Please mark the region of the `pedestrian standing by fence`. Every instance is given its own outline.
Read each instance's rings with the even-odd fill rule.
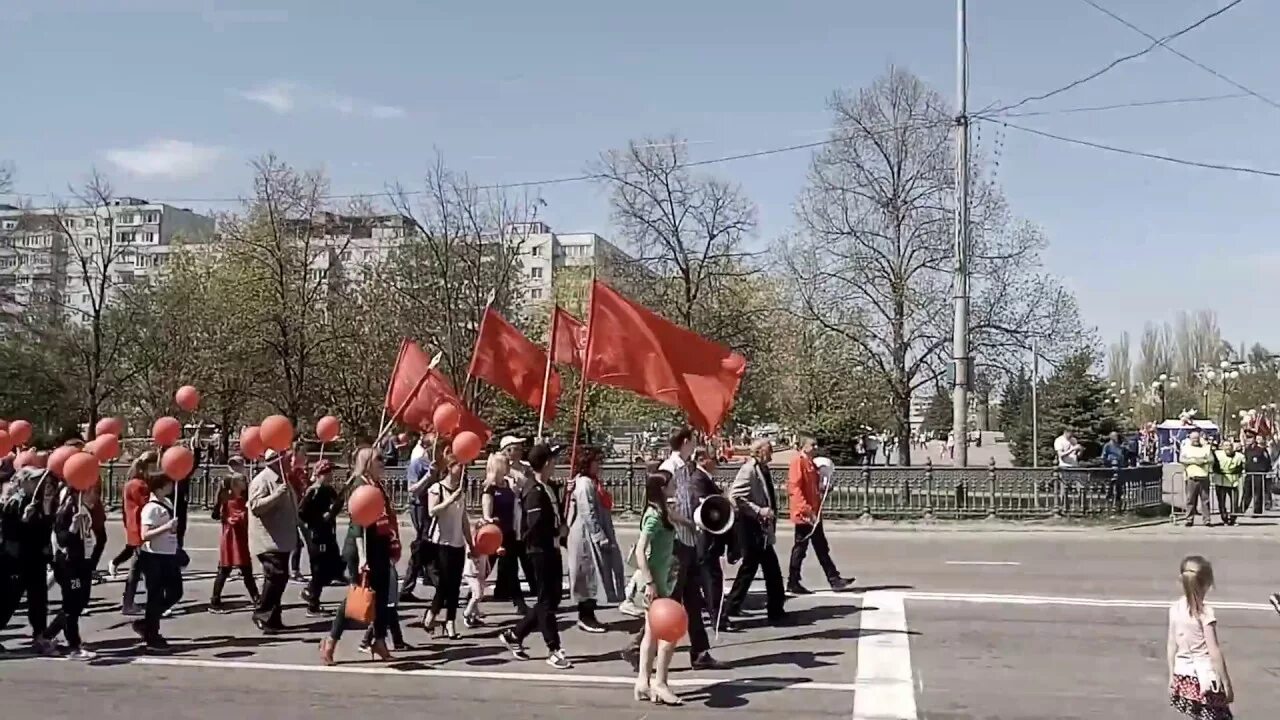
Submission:
[[[1260,517],[1264,509],[1267,492],[1268,477],[1273,468],[1269,450],[1263,437],[1259,435],[1254,435],[1248,438],[1248,443],[1244,450],[1245,466],[1244,496],[1240,507],[1241,511],[1251,510],[1252,517]]]
[[[1234,700],[1234,691],[1218,635],[1218,626],[1213,607],[1206,602],[1206,595],[1215,583],[1212,565],[1202,556],[1187,556],[1180,566],[1181,597],[1172,603],[1169,612],[1167,651],[1171,706],[1195,720],[1230,720],[1233,716],[1229,706]]]
[[[1214,486],[1221,519],[1225,525],[1235,525],[1240,481],[1244,470],[1245,459],[1231,440],[1226,440],[1215,453],[1218,471],[1214,477]]]
[[[1210,473],[1214,458],[1212,449],[1203,442],[1200,431],[1192,431],[1189,435],[1187,441],[1180,447],[1179,462],[1183,465],[1188,489],[1185,523],[1187,527],[1193,526],[1195,515],[1199,512],[1204,514],[1206,525],[1209,521],[1209,487]]]

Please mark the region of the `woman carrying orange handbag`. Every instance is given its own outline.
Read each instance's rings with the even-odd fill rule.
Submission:
[[[376,451],[371,448],[363,448],[357,452],[352,469],[352,480],[359,480],[382,491],[386,510],[381,518],[366,530],[352,523],[343,553],[353,585],[337,611],[328,637],[320,642],[320,656],[324,665],[333,665],[336,646],[351,619],[366,621],[372,615],[373,639],[369,647],[372,656],[385,661],[392,659],[385,643],[392,610],[389,601],[391,573],[395,562],[399,559],[400,547],[397,522],[382,481],[383,466]],[[371,599],[372,613],[367,609]]]

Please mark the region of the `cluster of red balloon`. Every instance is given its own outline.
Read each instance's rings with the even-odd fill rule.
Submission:
[[[461,462],[470,463],[478,457],[483,447],[483,441],[476,433],[469,431],[462,431],[454,435],[461,423],[461,412],[456,405],[447,402],[441,404],[433,411],[432,424],[436,431],[443,435],[453,435],[451,447],[454,457]]]
[[[27,420],[18,420],[8,421],[0,420],[0,455],[7,455],[16,448],[21,448],[29,442],[32,434],[32,426]]]

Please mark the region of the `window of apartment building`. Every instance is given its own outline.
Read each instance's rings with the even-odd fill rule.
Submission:
[[[123,231],[118,234],[118,242],[127,243],[134,243],[137,239],[137,233],[132,231]]]
[[[343,251],[340,256],[341,262],[350,262],[353,254],[349,251]]]
[[[2,225],[3,229],[8,230],[12,230],[16,228],[17,224],[16,220],[4,220]]]
[[[157,240],[157,234],[154,232],[148,231],[142,233],[142,242],[147,243],[155,243]]]
[[[122,225],[130,225],[137,224],[138,220],[138,216],[133,213],[122,213],[117,216],[117,222]]]
[[[536,289],[531,289],[529,294],[530,298],[536,300],[541,299],[543,295],[543,290],[534,288]]]
[[[133,259],[133,263],[136,268],[144,268],[148,267],[148,262],[149,256],[145,255],[136,255]]]
[[[542,246],[535,246],[531,248],[530,255],[533,257],[542,257],[542,250],[543,250]]]
[[[89,305],[91,301],[91,296],[87,293],[82,293],[80,297],[80,301],[82,305]]]
[[[87,248],[91,248],[94,247],[95,241],[95,236],[85,236],[81,241],[82,245]]]
[[[530,277],[534,279],[541,279],[543,276],[543,268],[539,267],[534,267],[530,269]]]
[[[145,214],[145,222],[149,224],[155,224],[161,222],[161,213],[152,211]]]

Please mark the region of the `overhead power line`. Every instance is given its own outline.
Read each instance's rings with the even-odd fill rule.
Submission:
[[[1195,66],[1246,93],[1280,110],[1280,103],[1240,83],[1178,50],[1166,44],[1167,38],[1161,40],[1156,38],[1142,29],[1092,0],[1081,0],[1090,6],[1137,33],[1151,40],[1161,47]],[[1223,9],[1229,9],[1242,0],[1236,0]]]
[[[1192,160],[1143,151],[1129,149],[1061,135],[1008,122],[998,118],[978,118],[983,121],[995,123],[1005,127],[1046,138],[1105,151],[1186,166],[1280,178],[1280,171],[1275,171],[1256,168]]]
[[[682,163],[680,167],[699,167],[811,149],[856,138],[865,135],[879,135],[910,130],[925,129],[931,127],[950,127],[954,121],[950,118],[941,118],[935,121],[911,123],[873,128],[859,128],[856,132],[815,141]],[[533,180],[470,186],[476,190],[501,190],[554,185],[608,179],[607,175],[596,173],[587,173],[578,175]],[[404,191],[400,194],[389,189],[381,191],[356,193],[320,195],[319,200],[352,200],[384,197],[394,194],[413,196],[425,194],[428,190],[422,189]],[[147,198],[153,202],[174,204],[183,203],[238,203],[248,199],[243,197],[186,197],[168,198]],[[12,192],[15,196],[31,198],[53,198],[58,196],[51,193],[32,193]]]
[[[1052,90],[1036,95],[1029,96],[1015,103],[993,110],[985,112],[984,114],[1000,114],[1032,102],[1041,101],[1068,91],[1095,79],[1124,63],[1146,55],[1158,47],[1165,47],[1171,50],[1165,43],[1192,31],[1233,8],[1244,0],[1232,0],[1231,2],[1181,29],[1162,38],[1157,38],[1139,30],[1152,41],[1147,47],[1114,60],[1091,73]],[[1089,0],[1083,0],[1098,9],[1107,12]]]
[[[1216,95],[1137,101],[1113,104],[1065,108],[1053,110],[1010,112],[1002,113],[999,117],[1026,117],[1069,114],[1169,105],[1200,103],[1251,97],[1247,92]],[[978,117],[984,117],[981,113]]]

